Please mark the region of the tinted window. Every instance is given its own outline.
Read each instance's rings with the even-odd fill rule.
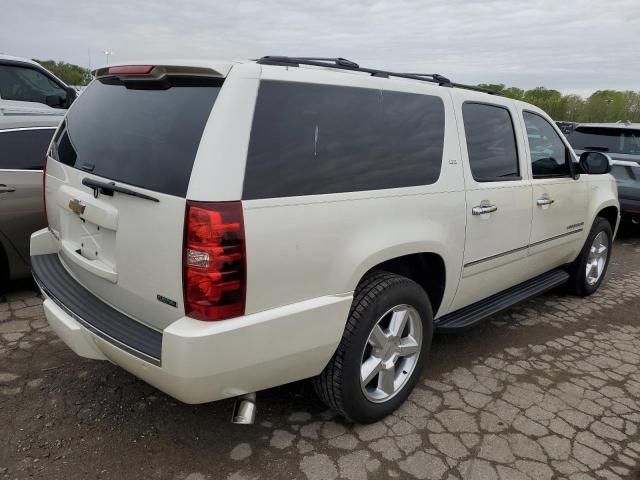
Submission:
[[[580,150],[597,150],[607,152],[636,155],[640,155],[640,130],[616,128],[611,128],[582,126],[577,128],[567,137],[573,148]]]
[[[566,165],[567,151],[565,145],[551,125],[542,117],[536,114],[528,112],[523,112],[523,116],[526,126],[532,165],[532,172],[534,177],[562,176],[569,176],[569,171],[567,163]]]
[[[464,103],[463,108],[463,117],[471,171],[476,180],[484,181],[510,180],[519,178],[518,158],[514,131],[511,117],[507,109],[496,106],[474,103]]]
[[[47,97],[51,97],[49,103],[51,106],[62,107],[66,97],[66,91],[59,85],[42,73],[35,69],[16,66],[4,65],[0,65],[0,97],[5,100],[36,102],[44,104],[47,104]]]
[[[439,97],[359,88],[272,81],[262,81],[260,88],[254,116],[247,162],[243,198],[251,199],[372,190],[431,184],[437,181],[441,169],[444,135],[444,105]]]
[[[77,100],[67,115],[65,130],[57,142],[58,158],[63,163],[110,179],[172,195],[185,196],[191,172],[204,127],[220,88],[220,83],[201,80],[175,80],[167,89],[132,89],[120,84],[110,84],[113,80],[94,81]]]
[[[53,128],[26,130],[6,131],[0,131],[0,169],[38,170],[42,169],[44,158],[55,129]]]

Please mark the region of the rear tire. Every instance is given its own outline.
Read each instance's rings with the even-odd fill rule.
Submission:
[[[613,235],[610,223],[605,219],[601,217],[597,217],[594,222],[588,237],[578,258],[575,260],[570,269],[570,277],[567,287],[570,293],[580,296],[588,296],[594,293],[600,286],[606,274],[609,263],[613,241]]]
[[[313,380],[314,389],[324,403],[348,420],[359,423],[370,423],[380,420],[395,411],[407,398],[417,383],[430,348],[433,334],[433,319],[430,301],[425,291],[415,282],[405,277],[380,271],[366,275],[357,288],[342,339],[332,358],[321,374]]]

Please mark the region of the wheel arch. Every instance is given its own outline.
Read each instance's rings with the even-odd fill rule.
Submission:
[[[445,260],[439,253],[431,252],[414,252],[385,259],[370,266],[359,278],[357,283],[359,283],[366,275],[375,270],[380,270],[406,277],[414,281],[424,289],[428,296],[433,310],[434,318],[442,306],[445,294],[447,279],[447,272]]]
[[[619,208],[615,205],[609,205],[601,207],[594,218],[601,217],[605,219],[609,222],[612,231],[615,235],[618,224],[619,218]]]

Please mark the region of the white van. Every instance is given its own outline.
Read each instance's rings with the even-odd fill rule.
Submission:
[[[168,61],[104,67],[74,104],[53,139],[46,167],[45,192],[48,227],[31,236],[33,273],[45,296],[44,313],[59,336],[80,356],[111,361],[185,403],[199,403],[246,394],[312,376],[321,399],[340,414],[355,422],[372,422],[389,414],[407,398],[426,362],[434,330],[458,331],[529,297],[565,283],[575,294],[589,295],[603,282],[619,217],[619,205],[607,155],[588,151],[579,162],[551,119],[538,108],[434,75],[406,74],[362,68],[344,59],[268,57],[247,63]]]

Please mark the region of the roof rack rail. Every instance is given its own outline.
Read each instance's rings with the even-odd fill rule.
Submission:
[[[326,67],[352,71],[357,71],[370,74],[373,76],[387,78],[391,76],[395,77],[406,78],[434,83],[444,86],[450,86],[449,80],[441,76],[441,81],[431,77],[423,77],[414,75],[361,67],[356,63],[343,58],[304,57],[270,56],[266,56],[256,61],[259,64],[290,66],[309,65],[313,66]]]
[[[479,87],[455,83],[451,82],[448,78],[438,74],[405,73],[388,71],[361,67],[355,62],[339,57],[335,58],[321,57],[298,57],[276,56],[265,56],[255,61],[259,64],[297,67],[301,65],[307,65],[334,68],[342,70],[357,71],[370,74],[372,76],[387,78],[391,76],[410,79],[432,83],[447,87],[461,88],[490,94],[502,96],[502,93]]]

